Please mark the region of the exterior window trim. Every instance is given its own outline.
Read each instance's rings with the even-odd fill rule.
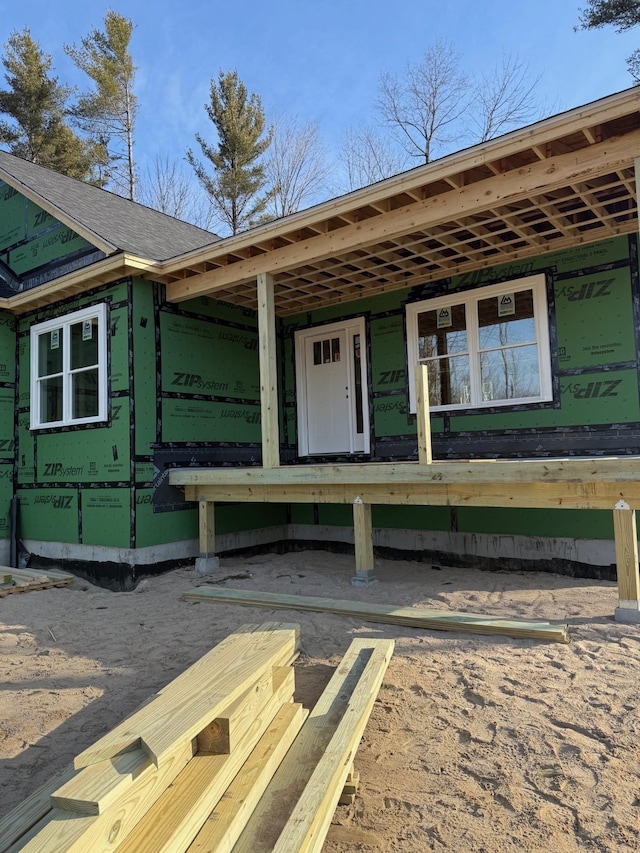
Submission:
[[[451,404],[430,407],[431,412],[461,411],[547,402],[553,400],[548,307],[545,274],[539,274],[467,291],[461,291],[406,305],[406,333],[410,412],[416,413],[415,365],[419,362],[418,317],[420,313],[450,306],[464,304],[466,314],[471,373],[479,374],[479,352],[476,304],[481,300],[530,289],[533,295],[534,321],[538,351],[538,366],[540,381],[540,394],[535,397],[486,400],[473,400],[469,403]]]
[[[33,325],[30,330],[30,426],[32,430],[53,428],[101,422],[107,420],[107,307],[105,303],[101,303]],[[94,416],[73,418],[71,412],[71,379],[73,372],[70,366],[70,327],[83,321],[97,318],[98,349],[98,414]],[[43,422],[41,416],[38,369],[38,341],[40,336],[57,329],[64,330],[62,337],[63,359],[62,371],[63,391],[63,418],[57,421]]]

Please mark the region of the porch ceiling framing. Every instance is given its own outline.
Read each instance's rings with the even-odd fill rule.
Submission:
[[[178,302],[204,294],[245,307],[257,309],[256,278],[261,273],[273,276],[275,314],[286,316],[428,282],[483,268],[516,262],[527,258],[636,231],[637,217],[634,160],[640,150],[640,93],[632,90],[598,103],[589,111],[575,111],[427,165],[225,241],[202,252],[164,263],[161,271],[169,300]]]

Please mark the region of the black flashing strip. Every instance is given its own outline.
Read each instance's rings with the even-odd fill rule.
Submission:
[[[603,264],[582,269],[562,272],[554,275],[555,281],[560,282],[573,279],[590,276],[600,273],[608,272],[612,270],[624,268],[630,265],[633,267],[630,254],[627,258],[620,259],[617,261],[613,261]],[[634,237],[634,235],[629,235],[629,237]]]
[[[584,375],[591,375],[595,373],[605,372],[613,372],[634,369],[638,367],[637,361],[628,361],[594,366],[562,369],[558,371],[558,376],[561,378]],[[636,337],[639,331],[636,328]]]
[[[182,392],[162,391],[161,394],[162,399],[174,399],[199,401],[223,403],[228,405],[233,404],[240,406],[253,406],[260,407],[261,403],[260,400],[251,400],[243,398],[227,397],[214,395],[198,394],[190,394]]]
[[[136,513],[135,492],[136,488],[135,481],[135,436],[136,428],[134,403],[135,397],[134,356],[133,311],[133,302],[134,296],[133,281],[130,277],[127,284],[127,299],[128,305],[127,320],[129,379],[129,474],[130,510],[129,514],[130,522],[130,549],[136,549]]]
[[[220,318],[210,314],[204,314],[192,311],[185,310],[172,303],[165,302],[161,307],[161,311],[165,313],[217,324],[245,332],[257,333],[257,322],[252,324],[236,322],[227,318]],[[257,319],[257,312],[252,312],[252,315]]]
[[[630,268],[630,276],[635,347],[636,353],[640,353],[640,271],[638,265],[640,261],[638,246],[638,238],[636,234],[630,234],[628,237],[629,253],[631,263]],[[640,396],[640,371],[638,371],[638,392]]]
[[[158,443],[162,441],[162,367],[161,344],[161,329],[160,322],[161,300],[164,294],[164,286],[154,284],[152,293],[153,297],[154,343],[155,357],[155,405],[156,409],[155,426],[155,441]]]
[[[67,489],[80,489],[85,490],[89,489],[98,491],[102,489],[124,489],[128,490],[130,485],[129,481],[104,481],[98,482],[94,480],[90,481],[75,481],[71,482],[57,481],[41,481],[34,483],[18,483],[16,488],[27,491],[34,490]]]

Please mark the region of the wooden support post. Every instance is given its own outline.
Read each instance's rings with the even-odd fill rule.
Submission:
[[[277,380],[276,335],[274,293],[274,279],[269,273],[260,273],[257,278],[259,349],[261,400],[262,456],[263,468],[277,468],[280,464]]]
[[[427,365],[418,363],[415,370],[416,392],[417,429],[418,439],[418,456],[420,464],[428,464],[432,463],[432,448],[429,403],[428,374]]]
[[[204,574],[217,570],[219,567],[219,561],[215,554],[215,504],[201,495],[198,502],[199,510],[199,547],[200,555],[195,564],[196,569],[199,573]]]
[[[615,621],[640,623],[640,577],[639,572],[637,532],[635,510],[631,509],[625,501],[621,500],[615,506],[613,511],[615,546],[616,564],[619,600],[615,615]]]
[[[356,574],[352,581],[353,586],[368,586],[376,582],[374,571],[375,567],[374,562],[371,505],[365,502],[358,495],[353,502],[354,533],[355,551]]]

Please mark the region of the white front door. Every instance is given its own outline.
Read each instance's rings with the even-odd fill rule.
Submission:
[[[364,321],[360,318],[345,324],[334,324],[296,332],[297,390],[299,445],[301,455],[312,455],[369,452],[369,438],[364,337]]]

